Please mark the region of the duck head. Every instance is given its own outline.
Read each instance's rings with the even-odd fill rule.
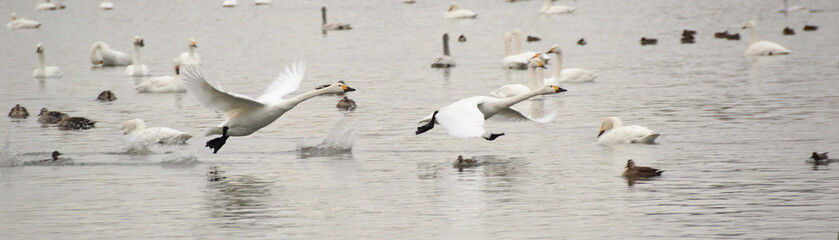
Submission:
[[[58,157],[63,154],[57,151],[53,151],[51,155],[53,161],[54,161],[58,160]]]
[[[627,162],[627,165],[624,167],[628,169],[636,167],[635,166],[635,164],[633,160],[631,159],[630,158]]]

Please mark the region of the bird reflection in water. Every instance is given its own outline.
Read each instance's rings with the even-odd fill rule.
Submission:
[[[270,183],[261,181],[251,176],[242,175],[228,176],[223,176],[226,171],[221,170],[217,167],[211,167],[207,173],[208,187],[209,191],[208,198],[208,207],[211,217],[221,219],[220,223],[223,227],[246,228],[259,227],[254,225],[254,220],[275,218],[267,201],[273,198],[268,187]]]

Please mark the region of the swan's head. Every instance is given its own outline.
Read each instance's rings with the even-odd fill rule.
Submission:
[[[532,68],[546,68],[542,59],[541,54],[536,53],[529,61],[529,66]]]
[[[567,90],[563,88],[559,87],[555,85],[550,85],[548,86],[547,86],[549,93],[555,93],[566,92]]]
[[[515,28],[513,34],[518,37],[521,36],[521,30],[519,28]]]
[[[452,2],[448,11],[450,12],[453,11],[459,10],[459,6],[457,2]]]
[[[179,65],[175,65],[174,70],[175,68],[175,73],[176,75],[180,75],[179,69]]]
[[[123,134],[126,135],[136,130],[140,130],[145,129],[145,124],[143,120],[141,119],[131,119],[133,120],[128,120],[124,122],[123,121],[123,126],[121,129]]]
[[[350,87],[342,82],[337,82],[325,87],[329,92],[334,93],[342,93],[349,92],[357,90],[355,89]]]
[[[13,21],[17,19],[16,17],[16,13],[14,12],[12,12],[11,15]]]
[[[190,47],[198,48],[196,47],[198,47],[197,44],[196,40],[194,38],[190,38]]]
[[[545,53],[547,54],[554,53],[558,55],[562,55],[562,51],[559,46],[558,44],[554,45],[553,45],[551,49],[547,52]]]
[[[751,21],[750,21],[745,25],[742,27],[742,29],[753,28],[757,27],[757,25],[755,21],[753,20]]]
[[[35,46],[37,47],[36,52],[37,53],[43,53],[44,50],[41,43],[39,43]]]
[[[134,46],[135,44],[135,46],[144,47],[144,40],[138,36],[135,36]]]
[[[625,168],[634,168],[635,166],[635,164],[633,160],[631,158],[630,161],[629,159]]]
[[[603,121],[598,137],[600,136],[607,131],[613,128],[622,126],[621,121],[618,117],[605,117]]]

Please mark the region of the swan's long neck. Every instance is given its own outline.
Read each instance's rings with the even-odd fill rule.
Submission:
[[[322,24],[325,25],[326,25],[327,21],[326,12],[326,8],[324,7],[322,7]]]
[[[134,69],[135,73],[139,72],[142,65],[141,59],[140,52],[141,47],[139,45],[135,45],[134,48],[133,61]]]
[[[287,102],[292,105],[290,105],[289,109],[304,101],[317,96],[330,93],[330,88],[326,87],[328,88],[324,88],[307,92],[296,96],[292,98],[290,98]]]
[[[98,63],[101,59],[97,56],[97,52],[101,51],[102,45],[103,44],[105,44],[101,42],[96,42],[92,47],[90,51],[90,59],[93,64],[98,64]]]
[[[37,68],[39,71],[45,74],[46,74],[45,69],[45,57],[43,52],[39,52],[38,55],[38,60],[39,60]]]
[[[496,106],[503,109],[503,108],[507,108],[520,102],[526,100],[535,96],[541,95],[543,90],[541,87],[539,87],[527,93],[510,97],[506,98],[504,98],[496,102]]]
[[[529,67],[528,69],[528,73],[531,81],[531,89],[535,89],[539,87],[540,87],[541,83],[538,79],[537,73],[537,69],[533,67]]]
[[[560,78],[562,68],[563,60],[562,56],[560,54],[556,54],[556,64],[554,68],[554,70],[552,74],[552,77],[558,79]]]
[[[542,9],[542,11],[548,11],[546,10],[550,9],[552,2],[551,4],[551,0],[545,0],[545,3]]]
[[[190,45],[190,47],[188,51],[188,55],[190,58],[194,58],[195,56],[195,46]]]
[[[752,26],[751,28],[750,26],[750,41],[749,39],[750,46],[757,42],[757,37],[758,39],[757,33],[756,26]]]
[[[447,56],[450,56],[450,54],[448,42],[449,39],[447,34],[444,34],[443,37],[443,54]]]
[[[516,54],[521,54],[522,52],[522,37],[520,33],[520,32],[517,31],[514,35],[516,47]]]
[[[504,38],[505,56],[509,56],[511,55],[510,50],[511,52],[510,47],[511,41],[510,36],[505,35]]]

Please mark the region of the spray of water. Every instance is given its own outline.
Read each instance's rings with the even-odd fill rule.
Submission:
[[[350,125],[347,121],[345,117],[343,117],[337,121],[327,135],[326,138],[320,141],[307,139],[305,138],[298,143],[297,150],[303,154],[310,155],[322,155],[337,154],[350,153],[356,138],[356,127]]]

